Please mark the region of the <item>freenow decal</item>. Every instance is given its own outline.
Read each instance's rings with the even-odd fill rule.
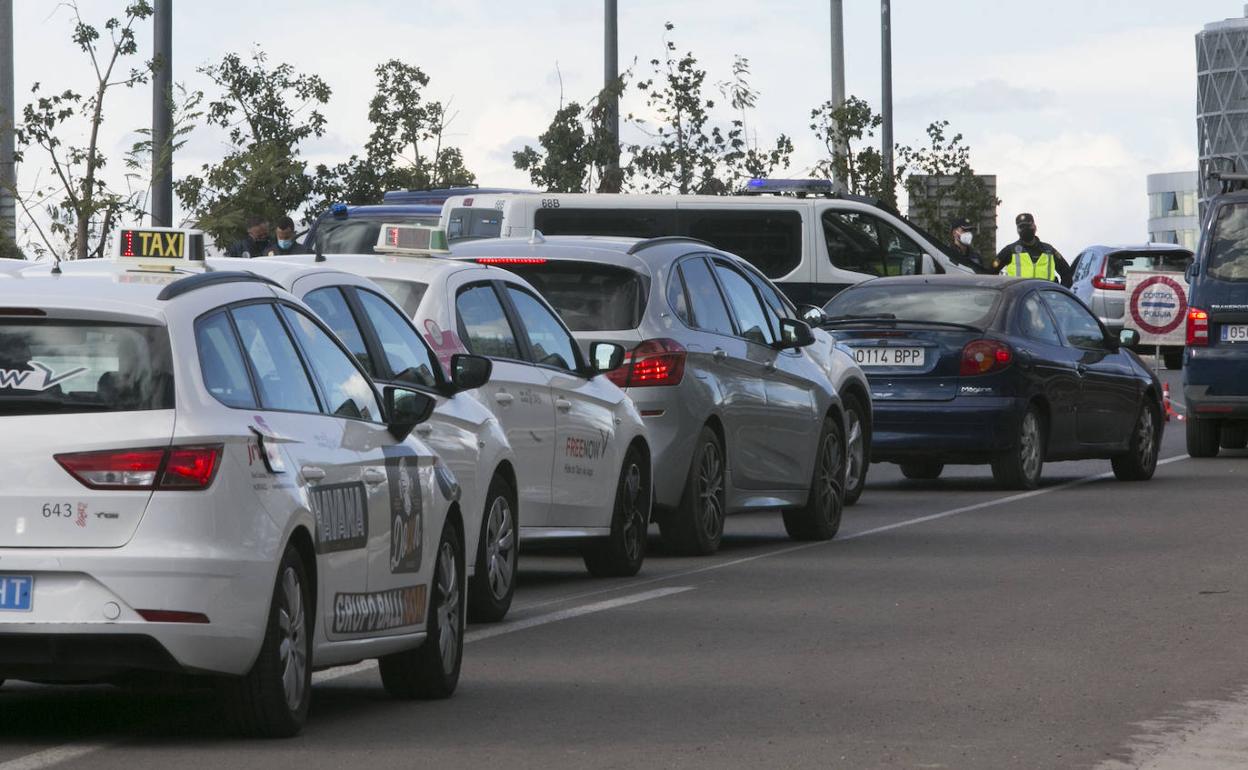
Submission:
[[[565,457],[564,470],[565,474],[591,477],[595,475],[595,467],[606,454],[610,439],[610,432],[599,430],[599,438],[584,438],[576,436],[568,436],[565,441],[564,453]]]
[[[11,369],[0,369],[0,389],[6,389],[37,392],[47,390],[86,371],[86,367],[79,367],[63,373],[57,374],[49,367],[40,362],[31,360],[28,364],[32,368],[27,370]]]
[[[367,496],[363,483],[356,482],[346,484],[319,486],[312,489],[310,493],[311,507],[316,520],[317,538],[316,549],[318,553],[329,553],[366,547],[368,538]]]
[[[423,553],[423,501],[420,480],[419,457],[411,454],[389,454],[394,448],[388,448],[386,460],[386,469],[389,485],[391,516],[390,571],[395,574],[418,572],[421,566]]]
[[[420,585],[372,593],[341,593],[334,596],[333,629],[335,633],[344,634],[366,633],[422,624],[424,620],[427,596],[427,586]]]

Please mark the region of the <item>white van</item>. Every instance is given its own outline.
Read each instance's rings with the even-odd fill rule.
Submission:
[[[795,303],[821,306],[844,287],[878,276],[978,271],[941,249],[934,238],[904,218],[866,198],[831,195],[831,184],[824,180],[752,180],[749,189],[760,194],[725,196],[531,193],[527,194],[478,194],[448,198],[443,207],[441,221],[450,241],[476,238],[529,236],[535,229],[546,235],[608,235],[647,238],[670,235],[699,239],[746,259],[781,287]]]

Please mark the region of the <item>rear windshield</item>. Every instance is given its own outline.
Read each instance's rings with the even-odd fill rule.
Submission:
[[[1108,254],[1105,274],[1105,278],[1123,278],[1127,272],[1144,271],[1156,271],[1184,273],[1192,258],[1191,252],[1181,251],[1160,253],[1154,252],[1124,252]]]
[[[382,224],[438,226],[439,217],[437,214],[428,215],[399,215],[387,216],[383,219],[350,218],[346,219],[337,219],[327,218],[317,225],[316,238],[322,252],[330,254],[373,254]]]
[[[921,285],[905,286],[884,283],[877,285],[864,285],[846,289],[827,303],[824,310],[829,317],[858,316],[872,317],[889,316],[903,320],[934,321],[984,326],[992,317],[994,307],[1000,295],[1000,289],[982,287]]]
[[[505,267],[527,279],[557,311],[572,331],[630,330],[639,326],[645,308],[648,285],[637,272],[617,266],[575,261],[560,261],[541,264],[509,265]]]
[[[372,278],[373,282],[379,286],[393,299],[400,305],[408,316],[414,318],[425,293],[427,289],[427,284],[419,282],[380,278]]]
[[[447,234],[448,242],[487,238],[498,238],[501,233],[502,211],[491,208],[456,208],[451,210],[448,219]]]
[[[172,366],[167,331],[162,327],[86,322],[24,320],[0,320],[0,415],[137,411],[170,409],[174,407]]]
[[[1230,281],[1248,281],[1248,203],[1230,203],[1219,206],[1210,236],[1206,273],[1211,278]]]

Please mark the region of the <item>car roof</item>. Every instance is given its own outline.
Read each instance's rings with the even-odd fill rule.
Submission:
[[[935,285],[952,287],[1010,289],[1024,284],[1047,285],[1051,287],[1058,286],[1055,282],[1038,279],[1000,275],[951,273],[947,274],[877,277],[850,287],[846,290],[866,286],[876,286],[882,283],[900,286],[927,285]]]
[[[363,218],[375,219],[393,215],[400,215],[409,216],[413,215],[440,216],[442,208],[440,205],[424,204],[391,204],[347,205],[346,216],[337,215],[331,210],[324,212],[319,216],[317,221],[337,219]]]
[[[656,266],[692,252],[710,252],[741,259],[694,238],[664,237],[646,239],[616,236],[561,235],[557,236],[544,236],[540,239],[522,238],[501,238],[460,241],[451,244],[452,258],[468,260],[484,257],[518,257],[590,262],[615,265],[650,274]]]
[[[455,273],[468,270],[486,270],[495,269],[473,264],[468,264],[447,258],[380,254],[325,254],[319,263],[315,255],[287,255],[259,258],[253,262],[280,263],[302,271],[312,268],[318,268],[372,278],[390,278],[398,280],[418,280],[429,283],[445,279]]]

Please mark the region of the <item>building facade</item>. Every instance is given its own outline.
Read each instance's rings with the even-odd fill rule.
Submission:
[[[1200,206],[1217,191],[1208,178],[1209,171],[1215,168],[1230,169],[1224,158],[1232,159],[1238,171],[1248,171],[1248,5],[1244,17],[1209,23],[1195,37],[1197,60],[1197,125],[1199,164]]]
[[[1193,172],[1162,173],[1147,175],[1148,208],[1148,241],[1153,242],[1177,244],[1194,251],[1199,240],[1200,224],[1197,200],[1198,196],[1198,173]]]

